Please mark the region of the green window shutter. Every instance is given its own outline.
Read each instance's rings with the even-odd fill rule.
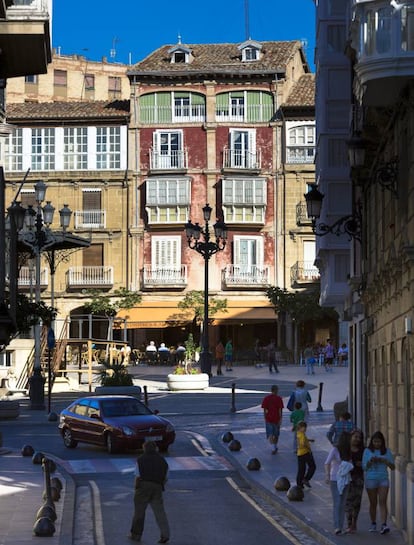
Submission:
[[[174,97],[177,98],[187,98],[191,95],[190,94],[189,92],[179,92],[175,91],[174,93]]]
[[[260,99],[261,91],[248,91],[247,94],[247,120],[250,122],[256,122],[261,121],[260,110]]]
[[[164,123],[165,122],[172,122],[172,98],[170,92],[161,92],[156,94],[157,103],[158,109],[158,122]]]
[[[263,121],[267,121],[273,118],[274,113],[273,100],[273,96],[269,93],[262,93],[262,110],[263,114],[262,119]]]
[[[191,93],[191,103],[194,105],[204,105],[205,103],[205,99],[204,95],[193,93]]]
[[[223,94],[218,94],[216,97],[216,111],[218,115],[228,115],[229,113],[229,93],[221,93]]]
[[[233,98],[243,98],[244,96],[244,92],[242,91],[234,91],[230,93],[232,99]]]
[[[139,118],[141,123],[154,123],[155,103],[155,94],[148,94],[146,95],[142,95],[139,99]]]

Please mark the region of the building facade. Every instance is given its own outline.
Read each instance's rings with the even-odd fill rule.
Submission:
[[[190,290],[203,290],[203,258],[188,247],[183,227],[188,220],[203,225],[202,207],[208,202],[213,209],[213,221],[217,217],[226,223],[229,235],[225,250],[213,256],[209,264],[209,294],[227,301],[227,312],[212,317],[213,331],[211,349],[219,337],[223,340],[230,338],[239,349],[253,348],[256,338],[263,344],[276,337],[279,342],[291,341],[290,332],[285,340],[279,337],[275,315],[265,295],[268,285],[290,288],[302,283],[314,282],[318,271],[314,267],[314,237],[308,225],[302,225],[295,214],[308,182],[314,180],[314,80],[309,70],[300,42],[257,42],[250,40],[240,44],[185,45],[181,44],[162,46],[127,71],[131,86],[131,121],[129,129],[129,148],[131,175],[136,193],[132,205],[134,222],[130,229],[131,271],[132,287],[143,292],[143,301],[139,308],[122,314],[135,331],[134,344],[145,342],[145,326],[160,328],[152,333],[170,344],[176,344],[179,336],[188,334],[184,327],[173,329],[169,332],[160,330],[166,321],[181,323],[185,318],[176,305]],[[161,301],[167,310],[165,315],[156,310]]]
[[[324,194],[321,221],[340,220],[335,203],[341,199],[349,205],[341,214],[352,217],[356,227],[347,251],[348,281],[337,287],[337,305],[348,324],[351,361],[350,407],[358,424],[368,436],[381,429],[396,459],[396,468],[390,475],[389,510],[397,526],[402,529],[409,544],[414,543],[414,511],[413,414],[414,400],[412,392],[413,372],[412,344],[413,290],[413,180],[412,175],[414,151],[413,119],[414,44],[413,40],[414,2],[362,1],[340,1],[317,2],[317,88],[323,96],[318,95],[316,108],[318,155],[316,170],[320,191]],[[333,286],[328,279],[334,277],[336,267],[326,259],[326,237],[317,237],[318,257],[321,264],[321,290],[327,297],[334,294]],[[343,177],[342,189],[337,190],[335,172],[329,170],[330,156],[323,155],[327,145],[332,149],[340,147],[341,165],[348,170],[348,177]],[[340,134],[324,113],[329,112],[329,100],[336,101],[343,114]],[[341,79],[347,92],[335,87],[335,80]]]

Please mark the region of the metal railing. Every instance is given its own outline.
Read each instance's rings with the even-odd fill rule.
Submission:
[[[251,266],[243,265],[227,265],[224,270],[224,281],[227,286],[238,286],[242,285],[247,286],[265,286],[269,284],[269,267],[267,266],[249,265]]]
[[[94,210],[76,210],[74,213],[74,222],[75,228],[106,228],[106,210],[100,210],[96,209]]]
[[[31,287],[35,288],[36,281],[35,274],[35,269],[27,266],[22,266],[19,271],[18,284],[19,287]],[[40,275],[40,286],[45,288],[48,284],[48,268],[41,268]]]
[[[315,159],[315,147],[303,146],[291,146],[286,148],[286,162],[290,164],[294,163],[303,164],[312,164]]]
[[[104,286],[113,285],[113,266],[79,266],[77,267],[70,267],[67,272],[67,283],[68,287],[85,286]]]
[[[175,267],[154,267],[151,265],[144,265],[143,272],[143,283],[145,287],[152,286],[169,286],[167,285],[175,286],[180,285],[185,286],[187,283],[187,265],[182,265]]]
[[[216,107],[216,122],[247,122],[251,123],[260,122],[268,122],[274,117],[274,110],[273,105],[269,104],[265,105],[256,104],[246,105],[238,104],[240,105],[234,105],[227,108]]]
[[[139,111],[139,119],[142,124],[157,124],[191,122],[204,122],[206,118],[205,111],[205,104],[200,105],[192,105],[162,106],[140,106]]]
[[[188,153],[186,149],[182,150],[173,150],[166,154],[158,150],[150,149],[150,169],[155,170],[185,169],[187,168],[188,164]]]
[[[240,169],[261,169],[261,153],[259,149],[253,152],[248,150],[242,150],[231,148],[224,148],[223,153],[223,168]]]
[[[313,265],[314,261],[297,261],[291,268],[291,285],[295,285],[296,283],[307,282],[315,282],[320,280],[320,274],[318,268]]]

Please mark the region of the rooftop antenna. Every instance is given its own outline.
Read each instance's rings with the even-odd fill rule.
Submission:
[[[249,4],[248,0],[245,0],[245,36],[246,40],[250,40],[251,38],[250,34],[249,15]]]
[[[178,44],[181,44],[182,42],[182,38],[180,33],[179,32],[177,37],[178,41]]]
[[[110,57],[111,59],[115,59],[116,55],[116,43],[119,41],[117,37],[114,37],[112,41],[112,49],[110,51]]]

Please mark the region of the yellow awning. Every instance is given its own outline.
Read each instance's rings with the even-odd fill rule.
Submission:
[[[155,302],[145,301],[138,306],[128,310],[124,309],[119,311],[116,318],[126,321],[127,328],[133,329],[138,328],[161,328],[179,326],[185,325],[192,321],[193,317],[191,310],[186,310],[179,309],[175,303],[170,301],[166,302],[158,301]],[[227,312],[222,311],[210,317],[213,325],[228,324],[239,324],[247,322],[256,323],[274,321],[278,318],[273,308],[268,302],[257,300],[228,300],[227,308]]]

